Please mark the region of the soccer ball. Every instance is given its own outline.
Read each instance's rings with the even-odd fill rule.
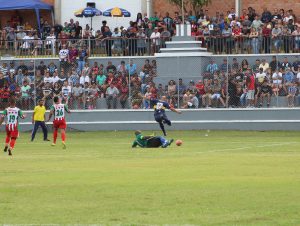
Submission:
[[[176,144],[177,146],[181,146],[183,144],[182,140],[176,140]]]

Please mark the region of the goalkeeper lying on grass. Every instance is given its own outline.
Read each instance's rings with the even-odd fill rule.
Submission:
[[[134,148],[138,146],[144,148],[156,148],[160,147],[165,148],[171,145],[171,144],[174,140],[173,139],[169,140],[168,140],[161,136],[144,136],[140,133],[142,132],[138,130],[134,132],[136,133],[135,134],[136,138],[133,144],[132,143],[132,148]]]

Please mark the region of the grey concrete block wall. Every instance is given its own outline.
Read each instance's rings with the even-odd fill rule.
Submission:
[[[172,123],[172,127],[167,126],[167,130],[204,130],[208,129],[221,130],[300,130],[300,108],[290,109],[266,109],[209,109],[183,110],[183,114],[179,115],[172,112],[166,112]],[[113,111],[105,110],[83,111],[73,111],[72,114],[67,115],[68,129],[74,131],[104,131],[108,130],[112,131],[117,130],[134,130],[138,129],[147,130],[160,130],[158,124],[154,121],[153,112],[152,110],[117,110]],[[21,131],[28,131],[32,130],[31,117],[32,112],[27,112],[27,118],[20,121],[20,127]],[[2,125],[1,130],[3,131],[4,127]],[[51,122],[49,127],[51,129]]]

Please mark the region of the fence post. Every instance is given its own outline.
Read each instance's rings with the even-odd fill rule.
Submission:
[[[131,85],[131,76],[130,69],[129,67],[128,74],[128,93],[129,91],[128,100],[129,107],[131,110],[132,106],[132,100]],[[128,62],[127,62],[130,66],[130,58],[128,58]],[[125,67],[126,69],[126,64]]]
[[[228,106],[229,98],[229,91],[228,93],[229,89],[228,91],[229,83],[229,77],[228,79],[229,75],[229,58],[227,55],[227,62],[226,77],[226,108],[230,107]]]

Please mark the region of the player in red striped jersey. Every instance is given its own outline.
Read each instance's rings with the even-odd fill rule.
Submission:
[[[14,98],[13,98],[9,100],[9,102],[10,106],[4,110],[0,120],[0,125],[2,124],[5,119],[6,127],[6,136],[4,152],[8,151],[8,155],[12,155],[12,152],[14,148],[16,141],[16,140],[19,136],[19,132],[18,128],[19,124],[19,118],[25,119],[25,116],[20,109],[16,107],[16,102]]]
[[[66,142],[65,144],[66,138],[66,128],[67,126],[65,118],[65,112],[70,113],[71,113],[68,108],[65,104],[61,104],[61,101],[59,97],[54,97],[54,105],[50,108],[50,112],[49,117],[47,121],[50,121],[52,117],[52,115],[54,115],[53,126],[53,141],[52,146],[55,146],[56,144],[57,137],[58,133],[58,129],[62,130],[61,131],[61,136],[63,147],[63,149],[66,149]]]

